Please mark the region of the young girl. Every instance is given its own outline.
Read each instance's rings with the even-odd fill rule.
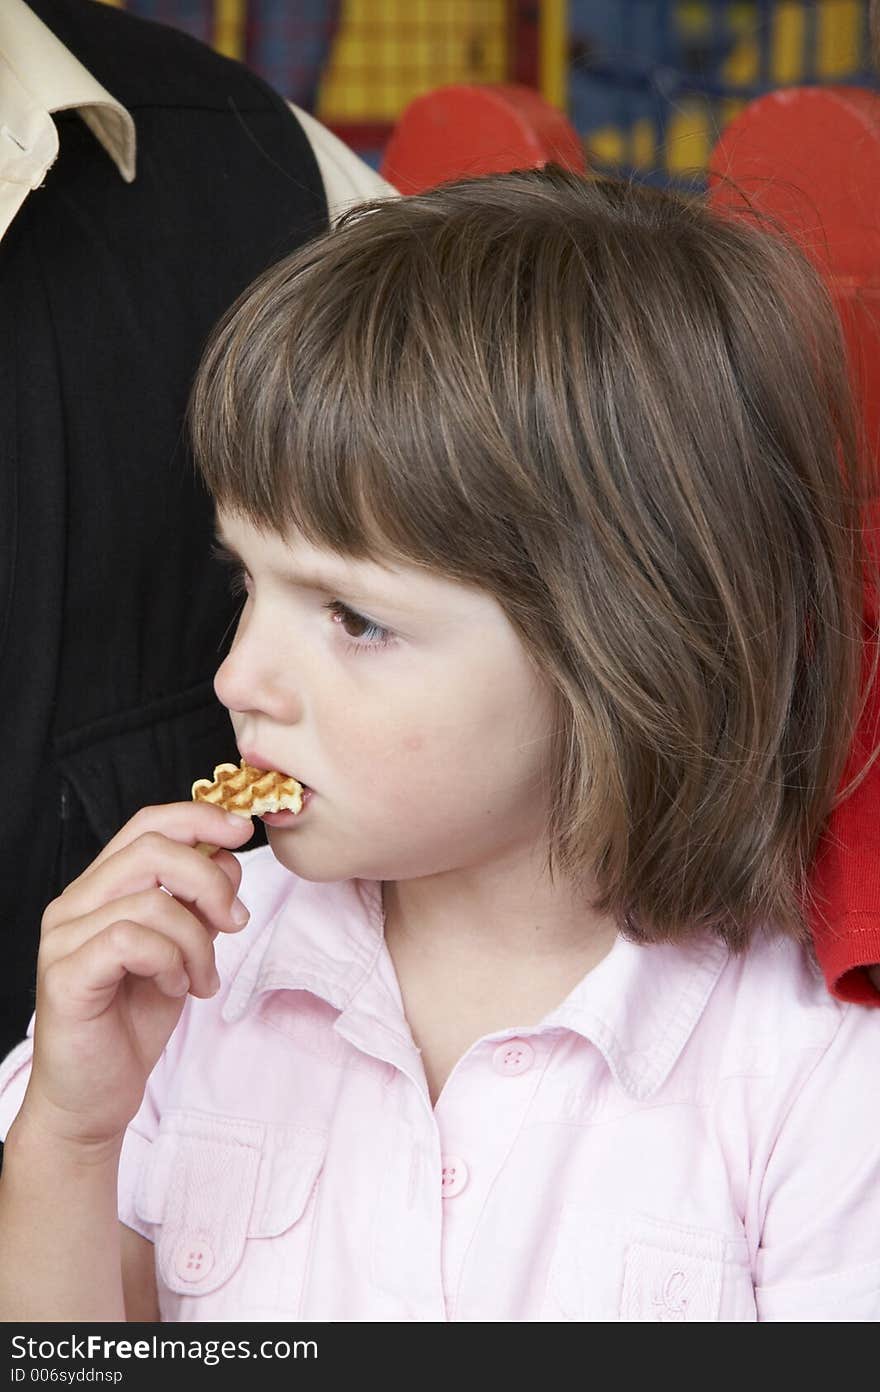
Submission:
[[[236,636],[215,680],[247,762],[291,774],[310,788],[302,814],[267,815],[269,846],[241,855],[251,823],[191,801],[141,810],[43,916],[33,1034],[7,1058],[0,1077],[6,1156],[0,1188],[0,1319],[21,1320],[619,1321],[875,1320],[880,1314],[880,1014],[829,997],[806,944],[807,869],[833,802],[860,708],[861,498],[837,322],[812,271],[776,237],[671,195],[548,169],[471,181],[364,209],[263,276],[218,327],[201,365],[191,408],[196,452],[244,601]]]

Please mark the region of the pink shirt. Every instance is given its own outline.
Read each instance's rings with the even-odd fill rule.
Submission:
[[[877,1321],[880,1309],[880,1013],[836,1002],[797,948],[782,940],[758,942],[746,958],[730,958],[722,945],[636,947],[623,939],[538,1026],[502,1030],[477,1040],[457,1064],[433,1109],[382,933],[381,885],[372,881],[312,884],[290,874],[263,848],[243,854],[241,896],[253,913],[244,931],[215,939],[222,989],[212,1000],[190,999],[125,1137],[119,1175],[119,1217],[155,1244],[160,1308],[165,1321]],[[5,1136],[23,1095],[32,1050],[29,1037],[0,1064],[0,1135]]]

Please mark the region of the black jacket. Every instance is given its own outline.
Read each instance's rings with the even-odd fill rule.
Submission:
[[[192,376],[209,330],[225,308],[261,270],[328,225],[326,197],[312,149],[288,106],[255,75],[178,32],[88,0],[28,0],[39,17],[133,115],[137,132],[137,178],[130,186],[76,112],[58,114],[61,151],[42,188],[31,193],[0,245],[0,753],[0,926],[3,960],[0,988],[0,1056],[23,1036],[34,1005],[35,966],[42,911],[141,805],[189,798],[191,781],[237,755],[228,717],[214,697],[211,679],[227,647],[237,609],[219,566],[208,559],[213,506],[197,481],[182,426]]]

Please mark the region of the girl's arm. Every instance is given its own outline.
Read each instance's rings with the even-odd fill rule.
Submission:
[[[6,1237],[0,1269],[0,1307],[6,1322],[160,1322],[153,1244],[116,1219],[118,1155],[98,1156],[85,1165],[81,1154],[59,1156],[38,1141],[36,1151],[29,1153],[27,1140],[13,1124],[0,1183],[0,1225]],[[22,1282],[21,1272],[33,1273],[33,1281]]]
[[[117,1178],[120,1146],[71,1147],[31,1128],[25,1115],[12,1124],[6,1141],[0,1187],[0,1230],[3,1236],[3,1258],[0,1264],[0,1320],[7,1322],[116,1322],[125,1320],[117,1200]]]
[[[129,1322],[158,1323],[161,1318],[158,1300],[155,1267],[155,1252],[153,1243],[125,1224],[119,1223],[122,1258],[122,1276],[126,1317]]]
[[[859,787],[831,815],[810,874],[810,888],[816,900],[808,915],[810,930],[829,991],[840,1000],[880,1006],[880,990],[867,969],[880,963],[880,756]],[[842,788],[861,769],[874,746],[880,741],[880,680],[868,698],[841,784]],[[863,680],[870,671],[873,606],[866,609]]]

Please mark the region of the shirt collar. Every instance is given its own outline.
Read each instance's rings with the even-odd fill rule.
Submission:
[[[48,114],[75,108],[114,162],[125,182],[134,181],[136,165],[136,135],[134,121],[129,111],[110,94],[22,0],[4,0],[0,9],[0,128],[4,133],[0,146],[0,178],[25,183],[29,189],[38,187],[58,153],[57,132]]]
[[[305,881],[282,872],[278,909],[248,948],[234,973],[221,1015],[230,1024],[255,1008],[261,996],[276,990],[307,990],[341,1012],[335,1026],[354,1044],[411,1072],[417,1051],[406,1022],[396,974],[384,944],[381,883],[361,880],[322,885]],[[720,940],[705,938],[691,944],[639,946],[619,936],[610,952],[536,1028],[498,1031],[498,1037],[570,1029],[596,1045],[618,1084],[637,1101],[646,1100],[662,1086],[692,1034],[727,961],[729,952]]]

